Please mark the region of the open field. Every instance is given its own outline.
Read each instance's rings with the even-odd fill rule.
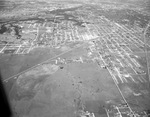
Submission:
[[[82,106],[85,106],[85,110],[89,111],[90,112],[94,112],[96,117],[100,116],[107,117],[106,113],[105,108],[110,108],[111,104],[107,104],[107,100],[113,103],[115,103],[115,105],[120,104],[123,100],[115,85],[114,84],[112,79],[107,70],[101,69],[95,64],[93,63],[86,64],[76,63],[72,63],[67,65],[63,65],[63,69],[60,69],[53,74],[48,76],[36,77],[37,80],[33,81],[33,84],[30,80],[30,76],[26,76],[21,78],[24,83],[23,79],[27,79],[25,77],[29,77],[29,81],[27,80],[26,83],[21,86],[18,86],[17,81],[14,85],[11,91],[9,96],[12,97],[11,99],[15,105],[15,110],[18,113],[26,115],[26,114],[31,116],[35,115],[35,112],[39,111],[38,116],[47,116],[56,117],[54,116],[60,117],[64,116],[65,117],[75,117],[80,113],[78,113],[82,108]],[[18,106],[21,104],[26,104],[26,101],[30,102],[24,107]],[[25,93],[22,88],[26,86],[28,84],[29,86],[27,91],[25,88]],[[36,88],[37,92],[35,94],[33,89],[34,89]],[[45,112],[47,111],[46,110],[52,110],[50,111]],[[21,93],[18,95],[19,91]],[[33,74],[35,73],[31,73],[31,75]],[[40,85],[42,86],[37,86]]]

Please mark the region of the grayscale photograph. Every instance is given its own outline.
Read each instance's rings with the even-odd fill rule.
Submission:
[[[5,97],[4,99],[11,112],[10,117],[150,117],[150,0],[0,0],[0,76],[2,92],[0,97]]]

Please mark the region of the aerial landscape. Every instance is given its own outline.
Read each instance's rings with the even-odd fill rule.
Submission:
[[[12,117],[150,117],[150,52],[150,0],[6,0],[4,1],[0,1],[0,72],[1,78],[12,112]]]

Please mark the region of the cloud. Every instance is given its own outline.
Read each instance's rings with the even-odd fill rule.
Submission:
[[[5,7],[5,1],[4,0],[0,0],[0,10],[4,9]]]
[[[0,0],[0,11],[5,9],[9,9],[13,7],[14,3],[12,0],[11,1],[9,0]]]

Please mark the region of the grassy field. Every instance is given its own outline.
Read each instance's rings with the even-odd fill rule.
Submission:
[[[17,85],[12,88],[10,95],[12,97],[16,97],[11,99],[15,102],[13,103],[15,106],[15,110],[22,115],[27,114],[31,116],[38,115],[39,117],[45,115],[43,116],[49,117],[47,116],[56,117],[76,117],[78,110],[80,110],[82,106],[85,106],[85,110],[89,111],[90,112],[94,112],[96,116],[97,117],[101,115],[102,117],[106,117],[106,113],[104,109],[104,108],[108,108],[107,101],[113,100],[112,101],[116,104],[122,103],[121,102],[122,98],[115,85],[107,70],[100,70],[97,66],[97,65],[93,63],[87,64],[82,64],[78,63],[80,64],[72,64],[64,65],[64,68],[59,70],[53,74],[44,78],[43,76],[42,80],[33,81],[34,86],[33,89],[29,88],[30,89],[24,91],[22,88]],[[37,88],[37,89],[35,94],[34,92],[33,94],[35,88]],[[23,104],[27,105],[24,107],[20,106]],[[31,79],[28,75],[28,80]],[[41,77],[40,77],[36,79],[41,79]],[[18,92],[24,92],[22,93],[16,93]],[[36,87],[39,87],[37,85],[40,85],[39,88]],[[32,81],[33,80],[30,80],[31,83]]]
[[[17,79],[10,79],[5,85],[9,93],[8,93],[12,107],[15,113],[16,113],[20,116],[26,115],[26,117],[34,117],[32,116],[41,117],[79,117],[79,111],[83,110],[95,113],[95,117],[107,117],[106,110],[111,110],[114,105],[118,106],[118,105],[122,104],[122,105],[126,103],[121,95],[112,78],[107,69],[102,69],[104,68],[99,67],[97,63],[91,60],[91,62],[73,62],[65,64],[58,62],[58,64],[54,65],[60,68],[54,72],[51,66],[54,62],[59,57],[55,57],[54,61],[47,61],[44,68],[42,64],[32,69],[20,75],[19,75]],[[149,98],[149,92],[148,87],[146,83],[136,82],[138,83],[132,82],[126,83],[119,83],[118,85],[124,97],[128,103],[134,111],[142,111],[150,107],[148,102],[150,102]],[[60,59],[70,59],[74,60],[77,58],[85,56],[89,53],[86,49],[86,46],[82,46],[64,54],[60,56]],[[141,58],[138,60],[142,62]],[[44,74],[48,72],[50,74]],[[143,54],[140,55],[143,56]]]
[[[79,115],[79,111],[83,109],[87,111],[95,113],[96,117],[102,116],[103,117],[107,117],[106,113],[105,108],[109,108],[113,105],[117,105],[124,102],[108,71],[106,69],[102,69],[94,62],[86,63],[82,63],[72,62],[74,63],[63,64],[59,64],[60,68],[54,73],[50,75],[39,75],[36,73],[40,73],[42,69],[38,72],[38,71],[32,73],[32,70],[25,73],[31,72],[30,75],[20,75],[13,85],[9,94],[10,99],[14,112],[18,113],[18,115],[29,115],[29,117],[35,116],[39,117],[43,116],[44,117],[75,117]],[[78,57],[87,53],[84,48],[78,48],[71,52],[65,54],[61,57],[67,59],[71,57]],[[18,84],[18,79],[20,82],[20,84]],[[47,63],[48,65],[52,63]]]

